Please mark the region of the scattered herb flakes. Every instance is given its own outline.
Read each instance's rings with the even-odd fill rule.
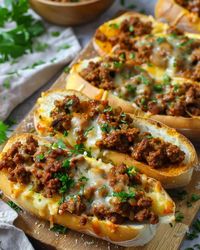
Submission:
[[[10,89],[11,85],[10,79],[6,79],[3,83],[3,87],[7,89]]]
[[[19,212],[23,210],[13,202],[12,201],[8,201],[7,204],[17,212],[19,213]]]
[[[108,133],[111,131],[111,128],[109,124],[107,123],[105,123],[100,126],[100,127],[103,132]]]
[[[67,148],[64,142],[63,142],[60,138],[57,142],[53,143],[52,148],[54,149],[58,148],[62,149],[66,149]]]
[[[46,63],[42,60],[38,60],[37,62],[33,63],[31,67],[29,68],[33,68],[31,69],[35,68],[40,65],[41,65]]]
[[[68,169],[70,166],[70,160],[69,159],[65,159],[62,164],[62,167]]]
[[[131,199],[135,197],[135,192],[129,191],[131,192],[127,193],[123,191],[119,192],[113,192],[113,196],[121,199],[122,203],[123,202],[127,201],[127,199]]]
[[[68,135],[68,131],[64,131],[63,135],[65,136],[63,137],[67,137]]]
[[[54,57],[54,58],[51,59],[50,62],[53,63],[58,59]]]
[[[166,74],[164,74],[163,77],[163,82],[165,85],[169,85],[171,82],[171,78]]]
[[[181,189],[177,190],[179,189],[175,190],[173,190],[169,191],[170,195],[174,198],[176,198],[176,199],[181,201],[186,199],[188,194],[186,190],[181,190],[183,189],[179,190]]]
[[[7,139],[7,133],[9,126],[4,123],[4,122],[0,120],[0,144],[4,143]]]
[[[51,231],[61,234],[66,234],[68,230],[69,229],[61,225],[55,224],[54,225],[52,228],[50,228]]]
[[[44,160],[45,158],[44,154],[37,154],[39,155],[35,155],[37,156],[35,157],[37,162],[40,162]]]
[[[131,166],[127,168],[127,173],[129,176],[134,175],[138,172],[138,170],[135,166]]]
[[[175,221],[178,222],[182,222],[182,221],[184,218],[184,216],[182,212],[178,211],[176,211],[175,216]]]
[[[90,131],[94,129],[94,126],[92,126],[88,128],[84,131],[84,136],[86,137]]]
[[[159,92],[157,93],[161,93],[163,90],[163,86],[161,84],[157,84],[153,86],[154,91]]]
[[[65,74],[66,73],[69,73],[70,71],[70,67],[68,66],[67,65],[64,69]]]
[[[115,23],[111,23],[110,25],[109,23],[109,27],[116,29],[119,29],[120,25],[119,27],[119,24]]]
[[[83,176],[79,178],[79,181],[82,182],[86,182],[90,179],[85,176]]]
[[[35,51],[40,52],[42,52],[46,50],[49,46],[47,43],[36,43],[35,46]]]
[[[198,234],[194,229],[192,232],[186,233],[186,239],[188,240],[192,240],[196,238],[198,238]]]
[[[51,34],[53,37],[57,37],[60,36],[60,32],[58,31],[52,31]]]
[[[131,59],[135,59],[135,53],[131,52],[133,53],[130,53],[129,58]]]
[[[84,145],[82,144],[77,144],[73,147],[75,148],[71,150],[71,153],[74,154],[85,154],[86,153],[88,157],[91,157],[92,156],[90,151],[85,149]]]
[[[191,202],[195,202],[199,200],[200,200],[200,195],[198,194],[192,194],[191,197]]]
[[[156,40],[157,43],[160,44],[166,41],[167,40],[163,37],[158,37]]]
[[[104,109],[103,111],[104,113],[108,112],[112,112],[113,109],[110,105],[109,107]]]
[[[57,52],[58,51],[71,48],[71,45],[67,44],[64,44],[60,46],[57,48]]]
[[[63,194],[69,191],[70,188],[74,186],[75,182],[72,178],[69,177],[67,173],[59,172],[61,173],[55,173],[54,176],[56,178],[58,178],[61,183],[61,186],[59,190],[59,193]]]

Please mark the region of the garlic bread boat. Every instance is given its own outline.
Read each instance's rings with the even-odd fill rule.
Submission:
[[[34,122],[36,131],[42,136],[51,136],[60,139],[71,146],[75,147],[81,151],[85,151],[87,155],[97,158],[103,158],[104,161],[111,161],[115,164],[119,164],[124,162],[136,166],[141,172],[162,182],[164,187],[171,188],[187,185],[190,181],[193,169],[197,162],[197,158],[195,150],[191,143],[183,136],[175,130],[160,123],[143,118],[137,118],[133,115],[124,113],[120,107],[113,108],[105,101],[90,99],[79,92],[73,91],[56,90],[44,93],[38,100],[34,116]]]
[[[157,21],[151,16],[147,16],[136,12],[128,12],[120,16],[105,23],[98,28],[93,39],[93,43],[94,47],[100,55],[106,55],[110,53],[115,45],[120,41],[118,40],[124,39],[130,35],[133,37],[140,37],[140,36],[164,33],[167,31],[168,25]]]
[[[147,117],[160,121],[178,130],[191,139],[197,141],[200,130],[200,87],[199,83],[183,78],[172,78],[165,74],[161,77],[156,76],[156,72],[153,67],[147,71],[138,66],[131,66],[115,58],[105,57],[96,57],[94,58],[80,61],[73,66],[66,80],[66,88],[79,91],[91,98],[101,100],[108,100],[110,105],[114,107],[120,106],[124,112]]]
[[[164,190],[159,182],[140,173],[133,166],[104,164],[101,160],[98,161],[80,154],[74,149],[68,149],[64,144],[57,141],[52,142],[40,137],[30,134],[22,134],[11,138],[7,143],[0,155],[0,188],[6,196],[22,208],[35,215],[45,220],[62,225],[71,229],[81,232],[127,247],[144,245],[154,237],[158,223],[168,223],[174,220],[175,204]]]
[[[158,0],[156,4],[155,11],[155,17],[172,25],[175,25],[181,29],[192,33],[200,33],[200,8],[199,1],[191,0],[187,1],[181,0]]]
[[[168,26],[167,24],[158,23],[154,20],[151,25],[147,23],[140,23],[140,25],[134,22],[125,14],[118,18],[104,24],[98,28],[93,40],[94,47],[100,55],[108,55],[116,58],[120,58],[121,62],[125,61],[131,65],[136,66],[134,65],[140,66],[148,71],[153,69],[157,76],[161,77],[165,74],[171,77],[180,77],[196,81],[200,81],[200,36],[196,34],[189,33],[185,33],[175,27]],[[112,40],[117,40],[109,46],[107,46],[107,39],[109,42],[111,38],[107,35],[107,31],[105,27],[109,27],[109,32],[112,33],[115,29],[112,24],[111,28],[109,22],[119,23],[118,34],[112,36]],[[161,32],[154,32],[153,25],[154,22],[156,22],[160,29],[156,28]],[[138,28],[142,35],[138,36],[134,33]],[[103,33],[105,37],[99,35],[99,32]],[[134,20],[135,13],[131,13]],[[126,21],[121,21],[124,17]],[[130,12],[128,16],[132,16]]]

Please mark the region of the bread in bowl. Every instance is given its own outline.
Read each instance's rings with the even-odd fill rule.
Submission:
[[[158,223],[169,223],[174,220],[175,204],[164,190],[159,182],[138,172],[135,168],[124,165],[118,166],[103,163],[101,160],[96,160],[79,154],[67,148],[64,144],[60,144],[55,141],[50,141],[32,134],[21,134],[13,137],[9,140],[0,155],[0,188],[6,196],[22,208],[42,219],[50,221],[51,224],[56,223],[77,231],[81,232],[127,247],[144,245],[154,237]],[[129,210],[123,210],[123,206],[129,207]],[[116,180],[116,178],[121,179],[121,185]],[[138,183],[133,188],[132,183]]]
[[[197,163],[197,156],[194,148],[190,142],[182,135],[175,130],[157,122],[143,118],[138,118],[133,115],[124,113],[119,107],[113,107],[109,106],[107,101],[101,101],[88,98],[80,92],[70,90],[66,91],[62,90],[54,90],[42,94],[42,97],[38,99],[37,106],[34,115],[34,122],[36,130],[41,136],[52,136],[63,141],[71,146],[75,147],[93,157],[102,159],[113,162],[117,161],[122,163],[130,159],[133,165],[137,167],[142,172],[162,182],[163,186],[167,188],[181,187],[187,185],[191,179],[193,168]]]

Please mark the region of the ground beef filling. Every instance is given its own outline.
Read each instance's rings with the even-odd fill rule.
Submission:
[[[88,216],[95,216],[102,220],[106,219],[116,224],[120,224],[127,221],[142,222],[148,222],[155,225],[159,220],[157,215],[152,210],[152,199],[148,197],[143,189],[141,180],[141,176],[135,169],[133,173],[123,164],[119,166],[114,166],[106,172],[102,168],[101,173],[108,185],[102,186],[94,186],[88,185],[89,179],[84,176],[80,176],[82,166],[84,166],[85,159],[81,156],[73,156],[68,152],[59,148],[53,149],[47,146],[38,146],[37,140],[30,136],[23,145],[21,142],[16,142],[6,154],[5,152],[0,162],[0,170],[4,170],[8,171],[10,181],[26,185],[30,185],[32,190],[41,194],[45,197],[50,198],[56,195],[62,195],[60,202],[58,213],[61,214],[67,212],[81,216],[80,223],[83,225],[87,223]],[[102,202],[95,202],[95,196],[105,199],[108,195],[110,198],[110,203]],[[135,185],[141,185],[139,192],[135,187],[131,192],[130,188]],[[146,188],[144,189],[148,192]]]
[[[152,224],[158,223],[159,219],[157,215],[151,210],[152,204],[152,199],[144,194],[146,193],[142,190],[129,193],[124,191],[127,186],[137,185],[141,185],[140,173],[128,174],[128,168],[123,164],[121,165],[112,167],[106,176],[104,172],[104,177],[109,183],[109,185],[113,191],[113,193],[109,194],[108,187],[106,186],[99,188],[94,187],[86,188],[83,195],[78,195],[70,197],[60,205],[59,212],[61,214],[68,212],[73,213],[78,215],[83,215],[87,209],[86,216],[91,216],[95,215],[97,217],[101,220],[109,220],[115,224],[121,224],[129,220],[129,221],[142,222],[147,221]],[[110,205],[98,203],[93,202],[93,199],[96,192],[98,192],[101,197],[105,198],[109,195],[115,198],[110,199]],[[84,216],[82,216],[81,224],[85,224],[87,222],[87,218]],[[88,208],[88,200],[90,204]]]
[[[200,15],[200,0],[188,0],[190,1],[184,0],[176,0],[177,3],[190,11],[197,14],[199,17]]]
[[[182,151],[176,146],[166,142],[158,138],[153,138],[150,133],[143,133],[132,124],[133,120],[130,116],[122,112],[121,108],[114,109],[109,106],[107,101],[96,101],[92,100],[86,101],[82,101],[76,96],[66,96],[63,100],[55,101],[55,108],[51,113],[53,120],[52,125],[53,129],[58,131],[64,134],[70,130],[72,126],[65,126],[65,122],[72,121],[73,117],[78,117],[81,122],[79,129],[74,127],[71,129],[76,129],[77,135],[76,144],[83,144],[88,139],[87,132],[92,121],[96,118],[102,133],[102,139],[97,141],[96,144],[99,148],[106,149],[115,150],[115,151],[128,154],[138,161],[146,163],[154,168],[158,168],[170,166],[173,164],[180,164],[184,159],[184,152]],[[63,119],[61,120],[57,119],[62,115]]]
[[[100,29],[97,30],[95,36],[96,39],[102,42],[110,42],[113,46],[120,42],[120,41],[125,39],[127,37],[143,36],[144,35],[151,34],[152,30],[152,22],[148,21],[149,22],[144,22],[138,17],[132,17],[128,20],[126,19],[120,24],[111,24],[110,27],[117,30],[118,31],[118,35],[113,37],[108,38]]]
[[[144,111],[147,112],[147,111],[155,115],[157,114],[173,116],[191,117],[192,116],[200,116],[200,86],[197,84],[184,83],[186,84],[162,85],[158,84],[153,86],[149,86],[149,92],[136,98],[134,102]]]
[[[185,157],[185,152],[181,151],[179,147],[170,143],[166,142],[159,138],[155,138],[149,133],[141,133],[139,129],[132,126],[132,119],[129,115],[125,114],[120,110],[114,110],[104,113],[99,116],[99,123],[103,132],[103,136],[102,140],[97,141],[96,145],[101,148],[113,150],[131,155],[134,159],[140,162],[144,162],[154,168],[158,168],[170,166],[174,164],[178,164],[182,162]]]

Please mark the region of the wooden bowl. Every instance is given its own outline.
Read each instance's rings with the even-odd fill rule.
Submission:
[[[49,0],[30,0],[30,4],[33,10],[36,12],[45,19],[50,22],[58,25],[67,26],[73,26],[81,24],[86,23],[94,19],[108,8],[111,6],[114,1],[115,0],[88,0],[84,2],[57,2]]]

